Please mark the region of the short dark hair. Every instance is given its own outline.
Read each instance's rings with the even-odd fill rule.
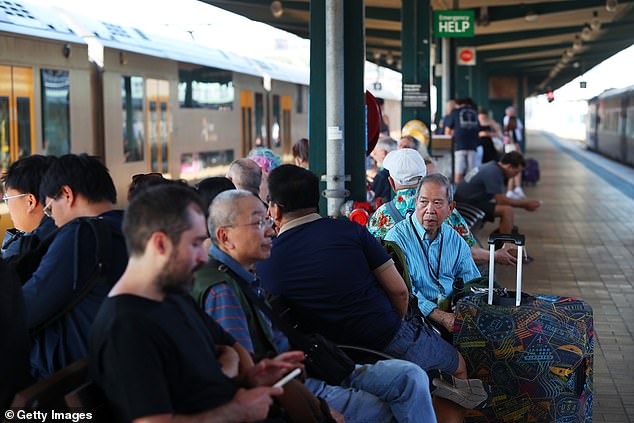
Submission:
[[[49,197],[53,198],[59,194],[63,186],[68,186],[74,194],[83,196],[88,202],[93,203],[105,201],[116,203],[116,190],[112,179],[107,168],[97,157],[82,154],[78,155],[68,154],[60,157],[53,161],[42,179],[40,193],[41,198]]]
[[[308,162],[309,158],[309,140],[305,138],[302,138],[292,145],[292,154],[294,158],[299,158],[300,160]]]
[[[204,179],[194,186],[200,196],[204,206],[205,216],[209,217],[209,208],[216,196],[224,191],[236,189],[234,183],[229,179],[225,177],[209,177]]]
[[[503,155],[499,161],[503,164],[509,164],[515,168],[520,167],[525,168],[526,166],[525,160],[523,156],[520,152],[516,151],[512,151]]]
[[[199,196],[193,188],[179,184],[161,184],[143,189],[133,198],[125,212],[123,222],[122,230],[125,236],[127,249],[131,256],[137,256],[144,253],[147,242],[154,232],[164,232],[173,244],[178,244],[182,233],[191,228],[192,224],[189,218],[187,210],[191,204],[204,216],[204,207]]]
[[[319,181],[317,176],[309,170],[293,165],[286,164],[274,169],[269,176],[268,182],[270,201],[281,207],[283,215],[297,210],[313,208],[318,212],[320,195],[319,190]]]
[[[11,188],[26,194],[32,194],[38,197],[41,182],[44,175],[55,158],[41,155],[32,155],[27,157],[22,158],[11,164],[2,177],[2,181],[6,188]]]

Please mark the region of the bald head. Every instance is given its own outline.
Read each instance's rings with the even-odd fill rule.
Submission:
[[[230,166],[227,172],[226,177],[232,181],[236,188],[248,191],[258,196],[262,177],[262,171],[258,164],[250,159],[242,158],[234,161]]]

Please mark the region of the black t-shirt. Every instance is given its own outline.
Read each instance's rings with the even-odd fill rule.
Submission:
[[[483,152],[482,163],[486,163],[490,161],[498,161],[498,153],[493,144],[493,140],[489,135],[484,137],[479,137],[478,144],[483,147]],[[480,126],[480,131],[484,131],[491,132],[491,126],[489,125]]]
[[[454,130],[453,137],[455,150],[475,150],[477,146],[478,140],[479,124],[477,112],[476,110],[469,106],[463,106],[456,109],[454,109],[445,121],[445,127],[448,127]]]
[[[127,421],[146,416],[169,413],[178,414],[195,414],[226,404],[233,398],[238,388],[237,383],[224,375],[217,360],[216,345],[233,345],[236,341],[201,310],[189,295],[167,295],[163,303],[132,295],[120,295],[106,299],[100,309],[93,326],[89,342],[91,376],[103,389],[120,419]]]

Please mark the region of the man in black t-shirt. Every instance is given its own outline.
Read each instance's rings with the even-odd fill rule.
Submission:
[[[89,341],[91,377],[101,386],[119,418],[125,421],[170,421],[179,416],[218,421],[258,421],[266,418],[273,397],[282,394],[282,389],[270,386],[293,368],[302,367],[303,353],[298,351],[282,354],[273,360],[263,360],[254,366],[248,353],[202,311],[186,293],[191,287],[194,271],[208,260],[203,242],[207,237],[203,207],[197,194],[189,188],[175,185],[158,185],[139,193],[131,202],[125,215],[123,227],[130,258],[127,268],[104,302],[95,320]]]

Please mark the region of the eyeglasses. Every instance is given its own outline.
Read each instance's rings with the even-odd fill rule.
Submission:
[[[2,201],[4,201],[7,205],[8,203],[8,201],[12,199],[17,198],[23,197],[28,195],[28,193],[22,193],[24,194],[19,194],[11,196],[7,196],[5,193],[2,197]]]
[[[51,218],[52,218],[52,211],[51,206],[54,199],[51,199],[45,206],[43,209],[44,214],[48,217]]]
[[[229,227],[250,226],[257,226],[259,230],[264,230],[265,228],[269,228],[273,226],[274,222],[274,219],[270,216],[264,216],[266,217],[261,217],[258,221],[251,223],[246,224],[230,225],[226,226]]]

